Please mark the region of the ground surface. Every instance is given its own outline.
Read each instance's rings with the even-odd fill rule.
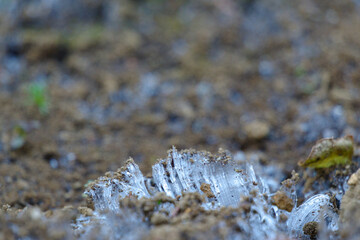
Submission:
[[[173,145],[180,149],[191,148],[215,151],[221,147],[235,153],[239,151],[263,153],[264,161],[278,165],[288,176],[299,160],[306,157],[312,144],[319,138],[353,134],[356,143],[360,141],[360,31],[360,6],[358,1],[284,1],[280,0],[236,1],[229,0],[213,1],[109,1],[78,0],[76,4],[69,0],[48,2],[32,0],[25,3],[21,1],[1,1],[0,6],[0,134],[0,203],[16,210],[29,206],[38,206],[44,211],[53,211],[70,205],[76,208],[85,203],[82,195],[85,184],[111,170],[117,170],[130,155],[147,173],[156,159],[166,156],[166,151]],[[30,89],[31,84],[44,84],[48,111],[41,111],[41,103],[36,103]]]

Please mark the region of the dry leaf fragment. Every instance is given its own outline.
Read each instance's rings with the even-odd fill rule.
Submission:
[[[326,138],[318,140],[312,148],[311,152],[308,158],[304,160],[299,161],[298,165],[303,167],[320,168],[328,168],[335,165],[346,164],[351,162],[354,150],[354,141],[353,136],[349,135],[341,138],[336,139],[330,138]]]

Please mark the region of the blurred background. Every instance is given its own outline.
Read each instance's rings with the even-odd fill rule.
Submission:
[[[151,172],[151,165],[159,158],[166,157],[168,149],[174,145],[179,149],[192,148],[214,152],[223,147],[236,155],[254,151],[261,154],[263,164],[275,164],[289,174],[299,160],[306,157],[310,148],[317,139],[352,134],[358,143],[360,138],[360,0],[314,0],[200,0],[196,1],[134,0],[0,0],[0,176],[0,201],[18,209],[32,204],[46,210],[71,204],[77,206],[83,201],[82,193],[87,182],[118,168],[131,156],[146,173]]]

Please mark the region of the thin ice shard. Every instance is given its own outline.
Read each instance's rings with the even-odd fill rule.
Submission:
[[[174,197],[179,196],[184,192],[202,192],[202,188],[203,184],[210,186],[211,195],[207,195],[215,197],[207,197],[208,202],[207,207],[211,208],[217,206],[237,206],[240,200],[241,196],[248,196],[251,190],[255,190],[264,193],[268,190],[255,174],[251,166],[249,166],[242,171],[238,171],[236,166],[230,160],[228,155],[224,154],[216,158],[208,153],[204,152],[187,151],[179,152],[174,149],[169,152],[168,158],[161,161],[153,166],[153,179],[158,191],[164,192],[169,196]]]
[[[338,219],[339,217],[336,211],[336,209],[331,200],[330,196],[323,194],[319,194],[310,198],[304,203],[297,208],[293,209],[287,222],[288,229],[293,236],[298,237],[304,235],[303,228],[306,223],[313,222],[317,222],[325,225],[330,232],[334,232],[338,230]]]
[[[89,196],[96,210],[111,210],[115,211],[119,210],[118,200],[130,195],[134,195],[139,198],[144,197],[151,197],[151,194],[149,193],[145,184],[147,181],[144,177],[139,168],[137,164],[130,158],[126,163],[125,167],[121,168],[116,172],[108,172],[106,177],[101,177],[96,181],[94,183],[90,184],[85,193],[85,194]]]

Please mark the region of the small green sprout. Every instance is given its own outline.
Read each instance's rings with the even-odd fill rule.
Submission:
[[[29,100],[31,104],[37,107],[40,113],[44,115],[48,114],[49,110],[49,103],[47,95],[47,87],[45,83],[39,82],[33,82],[35,83],[31,83],[28,87],[28,90]]]
[[[159,205],[161,205],[162,201],[160,200],[158,200],[157,203]]]

